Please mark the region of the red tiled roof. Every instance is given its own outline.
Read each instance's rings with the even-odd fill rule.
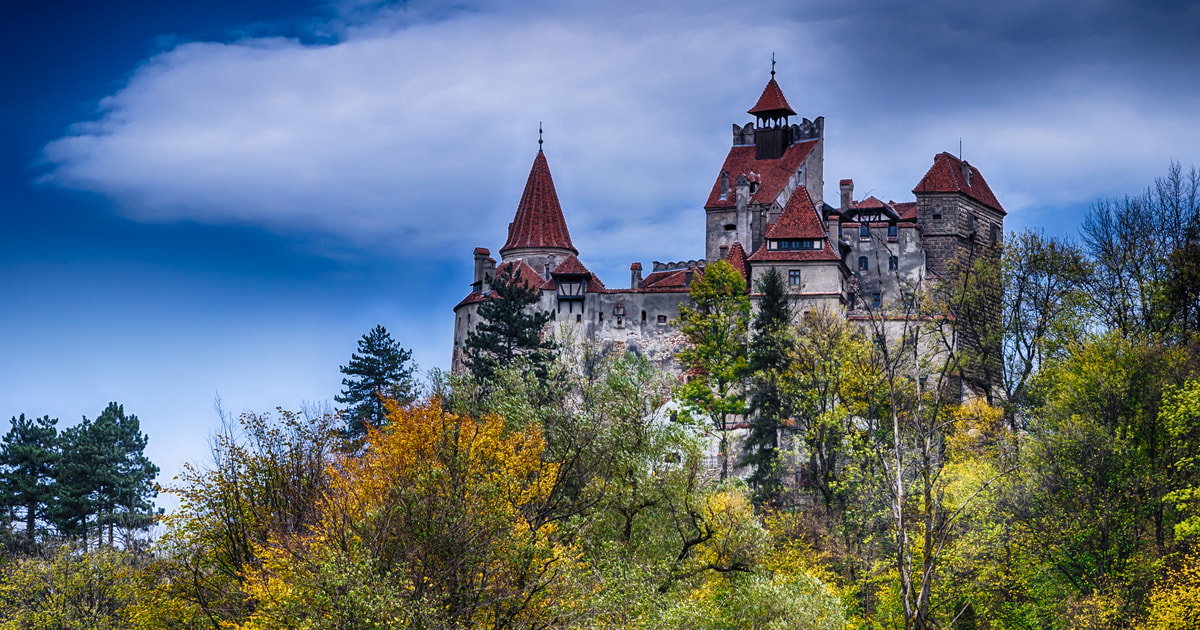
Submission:
[[[873,196],[869,196],[868,198],[854,203],[852,207],[856,209],[866,209],[889,208],[890,206],[877,198]]]
[[[915,221],[917,212],[917,202],[901,202],[893,204],[893,208],[899,217],[901,221]]]
[[[735,146],[730,148],[721,170],[729,175],[729,191],[726,199],[720,199],[721,186],[720,175],[716,180],[704,207],[709,208],[736,207],[736,182],[739,175],[748,175],[752,171],[760,176],[760,184],[757,192],[750,196],[750,203],[769,203],[775,199],[816,145],[817,139],[794,143],[788,147],[780,158],[771,160],[756,160],[756,147],[752,145]]]
[[[796,112],[791,109],[786,100],[773,76],[765,87],[763,92],[757,102],[747,113],[753,114],[759,116],[769,117],[773,114],[778,115],[796,115]]]
[[[831,246],[827,239],[823,239],[823,245],[821,250],[768,250],[765,242],[748,260],[752,262],[772,262],[791,261],[800,262],[823,261],[841,261],[840,256],[831,250]]]
[[[495,268],[494,277],[499,275],[505,269],[511,265],[515,265],[515,273],[518,280],[530,285],[536,290],[553,290],[556,286],[553,280],[547,280],[527,263],[523,260],[503,262]],[[464,305],[484,301],[495,296],[494,290],[485,296],[479,291],[473,291],[456,306],[455,310]],[[591,290],[590,282],[588,289]]]
[[[725,258],[742,276],[744,280],[748,281],[747,256],[744,249],[739,241],[735,241],[729,249]]]
[[[579,260],[576,256],[570,256],[551,270],[551,275],[583,275],[591,273]]]
[[[478,255],[490,256],[490,252],[487,248],[481,247],[476,247],[473,252],[473,254]]]
[[[578,254],[571,241],[566,222],[556,193],[547,161],[540,150],[535,159],[513,221],[509,226],[509,235],[505,244],[500,250],[501,254],[508,250],[524,248],[551,248],[564,249]]]
[[[818,213],[805,187],[801,185],[795,189],[778,220],[767,228],[764,236],[768,239],[810,239],[825,238],[827,234],[825,226]]]
[[[688,286],[686,281],[687,269],[678,269],[669,271],[655,272],[650,274],[644,278],[641,288],[645,290],[682,289],[686,290]]]
[[[841,179],[839,182],[839,186],[852,185],[853,185],[853,180],[851,179]]]
[[[967,165],[970,170],[970,181],[964,176],[963,167],[965,163],[946,151],[935,156],[933,165],[913,190],[913,194],[930,193],[960,193],[984,205],[996,210],[1002,214],[1006,214],[978,169],[973,166]]]

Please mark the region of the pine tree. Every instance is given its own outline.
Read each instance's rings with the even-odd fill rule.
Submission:
[[[351,405],[346,411],[347,421],[346,435],[359,436],[365,434],[367,424],[377,427],[384,426],[387,416],[383,400],[388,399],[403,403],[411,402],[415,397],[414,366],[411,361],[411,351],[400,347],[383,326],[378,325],[358,341],[358,353],[353,354],[348,365],[340,367],[340,371],[347,376],[342,382],[345,387],[335,401]]]
[[[151,523],[153,505],[150,499],[156,495],[153,482],[160,469],[143,454],[149,438],[141,433],[138,417],[124,414],[123,406],[113,402],[93,422],[85,418],[81,423],[64,431],[62,435],[62,455],[58,468],[56,487],[56,504],[50,515],[60,532],[68,536],[86,536],[89,523],[101,526],[97,536],[102,538],[106,530],[108,546],[114,545],[116,527],[128,530],[146,529]]]
[[[28,540],[33,541],[37,520],[44,517],[53,501],[54,493],[53,485],[55,468],[59,458],[58,434],[55,425],[58,421],[47,416],[28,419],[23,414],[12,419],[12,426],[0,445],[0,465],[3,469],[0,473],[0,505],[10,508],[24,509],[25,531]]]
[[[465,342],[467,366],[478,381],[489,382],[500,367],[512,365],[519,358],[526,359],[539,378],[546,378],[548,366],[554,360],[555,343],[542,339],[542,328],[552,318],[549,311],[531,311],[527,308],[539,301],[538,290],[517,276],[514,265],[506,265],[492,281],[493,296],[478,306],[478,315],[482,320],[468,336]]]
[[[757,287],[762,296],[757,314],[752,323],[753,334],[749,343],[750,407],[753,417],[744,446],[746,450],[741,465],[752,467],[752,472],[748,480],[755,491],[756,499],[763,503],[774,503],[782,490],[781,470],[778,455],[778,439],[782,419],[789,413],[783,383],[794,344],[790,331],[791,312],[783,277],[772,267],[762,276]]]

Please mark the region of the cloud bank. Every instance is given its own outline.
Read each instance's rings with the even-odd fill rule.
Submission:
[[[805,117],[826,116],[826,183],[853,176],[860,191],[903,200],[940,150],[957,151],[959,137],[1010,213],[1088,202],[1100,196],[1137,191],[1175,159],[1191,164],[1200,141],[1200,86],[1188,79],[1190,59],[1200,58],[1197,10],[1182,4],[1129,5],[1096,2],[1082,8],[1019,2],[984,8],[952,2],[919,6],[880,0],[856,5],[819,2],[729,9],[727,4],[652,5],[483,3],[445,11],[434,4],[347,3],[336,17],[313,24],[322,44],[274,36],[180,44],[144,62],[121,89],[101,100],[98,117],[45,146],[43,183],[106,195],[132,221],[254,225],[285,234],[316,235],[408,256],[462,257],[473,245],[499,246],[534,156],[538,122],[546,128],[546,151],[573,234],[586,259],[614,265],[640,257],[681,258],[701,255],[701,206],[727,148],[729,123],[742,123],[768,76],[770,52],[780,59],[778,79],[793,108]]]

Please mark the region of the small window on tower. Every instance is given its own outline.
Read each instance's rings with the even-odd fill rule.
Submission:
[[[898,270],[898,256],[890,256],[888,266],[889,271],[894,271]]]
[[[647,321],[647,313],[644,309],[641,312],[641,323],[646,325]]]
[[[893,241],[897,240],[898,236],[898,226],[893,223],[888,225],[888,237],[889,241]]]
[[[881,307],[881,293],[872,293],[872,308],[877,309]]]
[[[724,226],[724,230],[727,231],[732,231],[736,230],[736,224],[731,223],[729,224],[725,224]]]
[[[858,269],[861,271],[865,271],[869,270],[869,262],[867,256],[860,256],[858,259]]]
[[[667,325],[667,316],[665,315],[658,315],[657,317],[657,321],[658,325],[663,326]]]
[[[802,276],[800,270],[789,270],[789,285],[793,287],[798,287],[802,286]]]
[[[870,241],[870,233],[868,224],[864,223],[860,225],[860,241]]]

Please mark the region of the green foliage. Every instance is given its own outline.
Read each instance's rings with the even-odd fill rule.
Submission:
[[[770,268],[759,281],[758,290],[761,296],[758,311],[752,323],[753,334],[748,346],[748,369],[750,376],[750,391],[749,410],[753,413],[749,434],[744,443],[745,452],[740,464],[751,468],[748,480],[755,492],[757,502],[770,504],[777,503],[783,490],[781,461],[779,455],[779,435],[783,419],[788,417],[790,409],[785,382],[795,346],[790,329],[792,314],[783,278],[775,268]]]
[[[15,508],[24,510],[25,532],[26,540],[31,543],[34,539],[37,522],[46,515],[54,499],[54,477],[60,455],[56,426],[57,420],[46,417],[28,419],[22,414],[13,418],[10,430],[4,437],[0,452],[0,503],[9,510]]]
[[[340,371],[349,377],[342,381],[344,388],[339,396],[335,396],[335,401],[351,405],[346,409],[347,435],[359,438],[365,434],[367,425],[379,427],[386,421],[385,400],[394,400],[403,404],[410,402],[415,398],[414,366],[411,361],[411,351],[401,347],[383,326],[378,325],[360,339],[358,343],[358,353],[353,354],[348,365],[340,366]]]
[[[519,277],[516,264],[504,266],[500,273],[491,280],[493,294],[478,306],[478,314],[481,321],[465,340],[466,364],[479,383],[488,383],[501,367],[510,365],[518,359],[523,359],[538,376],[543,378],[554,357],[555,343],[543,337],[543,327],[552,318],[549,311],[531,311],[530,307],[538,303],[540,296],[538,290]]]
[[[714,424],[719,435],[722,461],[721,479],[729,475],[727,438],[725,428],[729,416],[741,416],[745,411],[744,395],[738,386],[747,369],[746,342],[750,305],[743,276],[726,261],[718,261],[707,266],[703,276],[692,283],[689,293],[694,306],[680,305],[678,323],[681,334],[686,338],[686,345],[678,354],[678,358],[689,370],[690,379],[678,392],[679,398],[696,414],[707,416]]]
[[[58,630],[129,630],[197,627],[195,611],[169,596],[167,583],[161,579],[157,564],[144,557],[104,547],[88,552],[63,545],[50,558],[27,557],[11,559],[0,570],[0,628],[8,630],[52,628]]]
[[[122,405],[111,402],[93,422],[85,417],[81,423],[64,431],[61,436],[62,455],[56,474],[56,502],[49,514],[61,533],[74,537],[85,537],[91,525],[96,527],[98,544],[107,530],[107,545],[113,546],[117,528],[127,535],[148,528],[152,523],[152,498],[157,494],[153,482],[160,469],[143,454],[149,438],[141,432],[137,416],[125,414]]]

